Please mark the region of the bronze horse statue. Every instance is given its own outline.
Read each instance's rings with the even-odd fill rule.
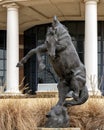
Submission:
[[[48,28],[47,32],[46,37],[45,43],[39,46],[34,49],[30,50],[27,55],[23,58],[21,60],[17,65],[17,67],[19,67],[26,63],[29,58],[34,54],[37,54],[37,58],[39,65],[39,69],[41,69],[41,70],[45,68],[45,66],[43,63],[41,56],[42,53],[47,53],[47,54],[54,69],[56,73],[60,79],[60,81],[57,86],[59,93],[59,99],[57,103],[57,105],[61,105],[68,106],[78,105],[82,104],[87,101],[88,97],[88,91],[86,85],[86,72],[85,67],[80,60],[80,59],[72,42],[71,37],[68,32],[67,28],[63,25],[61,24],[57,18],[58,17],[54,17],[52,25],[52,27]],[[70,98],[68,97],[74,98],[71,100],[65,100],[66,98]]]

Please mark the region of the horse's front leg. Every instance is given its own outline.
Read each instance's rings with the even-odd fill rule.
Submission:
[[[45,65],[43,63],[42,56],[41,58],[41,53],[43,53],[47,51],[47,48],[45,44],[42,45],[37,47],[29,51],[26,56],[21,59],[17,64],[17,67],[19,67],[23,66],[24,62],[25,64],[29,58],[35,54],[37,54],[37,58],[39,63],[40,68],[43,69],[44,69]]]
[[[63,105],[66,98],[66,96],[69,91],[69,86],[66,85],[64,81],[60,81],[58,85],[57,85],[59,97],[59,99],[56,105],[61,105],[62,106]]]
[[[27,62],[27,61],[36,51],[36,49],[33,49],[29,51],[26,56],[25,56],[17,63],[16,67],[20,67],[24,65],[23,64]]]

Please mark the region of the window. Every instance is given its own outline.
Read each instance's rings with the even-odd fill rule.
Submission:
[[[98,75],[100,79],[103,74],[104,76],[104,29],[103,31],[104,26],[104,22],[98,22]]]
[[[6,77],[6,32],[4,31],[0,31],[0,86],[4,86],[5,85]]]

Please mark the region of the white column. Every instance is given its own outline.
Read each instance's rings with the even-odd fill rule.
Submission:
[[[7,89],[6,92],[9,93],[19,93],[19,70],[16,66],[16,65],[19,60],[19,28],[18,13],[18,6],[14,3],[6,5],[3,6],[7,8],[7,82],[6,80],[7,84],[6,82]]]
[[[97,56],[98,58],[97,47],[97,4],[98,0],[84,0],[85,2],[85,63],[87,78],[86,76],[87,80],[87,84],[89,91],[98,91],[98,60]]]

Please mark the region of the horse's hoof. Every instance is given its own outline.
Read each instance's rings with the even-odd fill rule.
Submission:
[[[24,65],[23,64],[19,62],[20,63],[17,63],[16,67],[20,67]]]

